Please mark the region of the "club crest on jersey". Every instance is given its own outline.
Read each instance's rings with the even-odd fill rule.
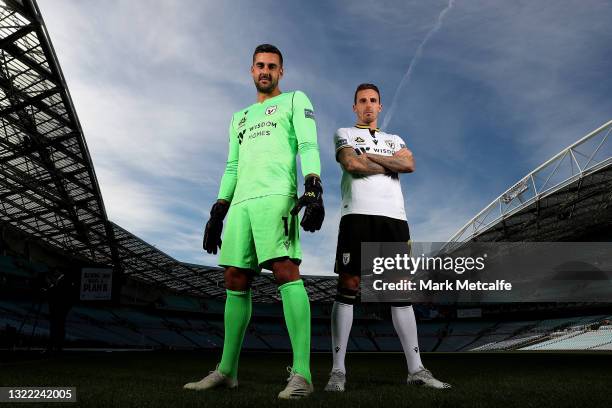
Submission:
[[[350,253],[343,253],[343,259],[342,257],[343,265],[347,265],[350,261]]]
[[[385,142],[389,148],[394,149],[395,149],[395,144],[394,142],[389,140],[385,140]]]
[[[271,115],[275,113],[277,109],[277,105],[273,105],[266,108],[265,114],[267,115]]]

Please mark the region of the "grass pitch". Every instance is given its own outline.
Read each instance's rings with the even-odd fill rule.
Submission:
[[[612,353],[423,353],[424,363],[436,377],[453,385],[451,390],[431,390],[405,384],[406,372],[404,356],[398,353],[348,354],[347,359],[347,392],[340,394],[323,392],[331,365],[331,354],[312,354],[312,369],[315,392],[310,399],[298,401],[278,401],[275,396],[284,387],[287,376],[285,367],[291,363],[291,355],[286,353],[243,353],[239,373],[240,387],[236,390],[218,390],[199,392],[183,390],[182,385],[186,382],[200,379],[215,367],[220,354],[203,352],[70,352],[51,357],[43,357],[34,353],[0,353],[0,386],[77,386],[77,403],[53,403],[52,406],[131,407],[241,407],[282,406],[350,408],[361,407],[554,407],[585,406],[591,408],[609,405],[612,380]],[[21,403],[15,406],[23,407],[30,404]],[[0,404],[1,408],[10,404]]]

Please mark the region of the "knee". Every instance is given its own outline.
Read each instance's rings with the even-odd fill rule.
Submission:
[[[295,281],[300,279],[299,270],[296,264],[289,260],[283,260],[285,261],[276,262],[272,265],[272,269],[276,282],[279,286],[287,283]]]
[[[342,288],[347,289],[353,291],[357,291],[359,290],[360,280],[360,276],[354,276],[349,274],[343,273],[339,275],[338,288]]]
[[[245,271],[234,267],[230,267],[226,269],[224,274],[225,286],[226,289],[236,291],[245,291],[249,289],[251,284],[252,276]]]
[[[356,302],[358,293],[360,280],[359,276],[354,276],[343,274],[339,278],[335,300],[338,302],[351,305]]]

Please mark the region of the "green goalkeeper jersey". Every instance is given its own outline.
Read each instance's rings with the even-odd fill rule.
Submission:
[[[229,150],[226,168],[222,179],[218,198],[235,204],[248,199],[272,195],[297,196],[296,153],[300,154],[302,171],[303,175],[313,174],[320,175],[320,162],[313,106],[307,97],[301,90],[280,94],[261,103],[256,103],[234,114],[229,129]]]

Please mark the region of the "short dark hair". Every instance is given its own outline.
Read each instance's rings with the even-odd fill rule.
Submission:
[[[363,83],[357,86],[354,96],[354,104],[356,104],[358,92],[363,90],[370,89],[371,89],[377,92],[379,99],[379,103],[381,103],[381,99],[380,92],[377,86],[373,84],[369,83]]]
[[[270,53],[277,54],[279,57],[280,61],[280,65],[283,66],[283,58],[282,54],[279,49],[275,46],[270,44],[259,44],[255,49],[253,55],[253,63],[256,55],[260,53]]]

